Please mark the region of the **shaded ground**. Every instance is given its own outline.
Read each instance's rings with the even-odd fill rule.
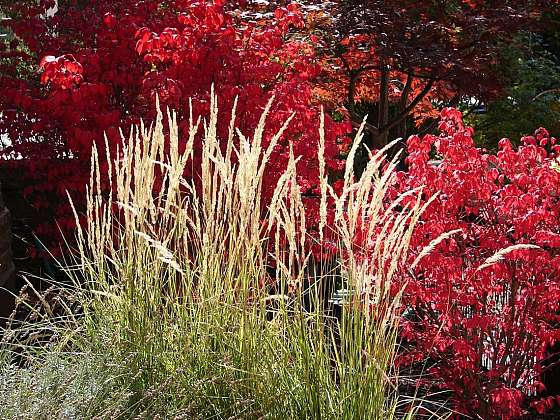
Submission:
[[[40,289],[46,287],[36,278],[45,276],[45,262],[40,258],[32,256],[32,250],[36,248],[34,241],[33,231],[37,224],[45,220],[45,215],[37,211],[23,196],[24,185],[20,172],[9,168],[0,168],[0,181],[2,188],[2,194],[6,206],[11,214],[13,240],[12,245],[13,254],[17,275],[13,282],[4,286],[6,290],[0,290],[0,326],[4,325],[5,320],[13,310],[15,305],[14,293],[19,292],[25,283],[23,276],[27,272],[27,277]]]

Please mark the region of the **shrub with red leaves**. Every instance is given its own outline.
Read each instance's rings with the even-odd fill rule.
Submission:
[[[303,17],[295,5],[278,9],[273,18],[260,23],[244,21],[218,1],[173,0],[163,3],[159,0],[59,1],[57,12],[46,18],[44,11],[53,3],[25,0],[6,6],[4,13],[12,18],[6,22],[20,40],[11,46],[2,44],[0,78],[1,99],[0,132],[8,135],[13,145],[3,151],[5,156],[22,156],[34,183],[30,191],[38,208],[53,207],[59,224],[66,232],[72,228],[73,220],[65,194],[66,189],[76,198],[82,197],[89,176],[88,163],[93,142],[103,151],[105,134],[113,152],[120,140],[119,127],[126,131],[132,123],[154,119],[156,95],[164,109],[168,106],[178,111],[183,138],[187,127],[191,100],[194,117],[208,114],[210,89],[214,84],[220,101],[219,136],[226,140],[233,103],[237,97],[236,125],[244,135],[251,135],[269,98],[274,95],[275,100],[268,118],[266,140],[278,130],[291,115],[295,114],[271,159],[265,190],[270,194],[289,155],[290,144],[300,158],[298,166],[300,182],[307,196],[316,195],[318,190],[317,132],[320,110],[312,102],[311,83],[320,71],[313,61],[314,52],[311,46],[291,37],[292,28],[303,25]],[[338,142],[344,139],[351,126],[326,118],[326,164],[331,171],[340,167]],[[12,57],[18,42],[26,47],[25,67]],[[43,237],[56,231],[52,225],[50,231],[37,233]],[[38,71],[25,74],[24,70],[34,67]]]
[[[42,59],[39,67],[42,72],[41,79],[41,83],[45,85],[50,84],[55,88],[63,90],[79,85],[83,79],[83,69],[80,63],[70,54],[66,54],[59,57],[50,56],[46,56]]]
[[[454,391],[458,409],[477,418],[511,418],[521,415],[528,396],[538,395],[543,386],[540,380],[547,349],[560,338],[560,173],[556,171],[554,161],[560,154],[560,145],[543,129],[538,129],[533,136],[524,137],[517,149],[506,138],[500,141],[498,153],[491,154],[474,146],[472,129],[463,125],[460,111],[446,108],[441,114],[440,135],[413,136],[408,139],[408,172],[397,173],[393,194],[422,186],[425,199],[437,195],[425,212],[412,240],[412,259],[403,276],[403,282],[408,282],[404,295],[404,302],[413,314],[402,325],[402,335],[413,346],[401,355],[400,362],[404,364],[429,358],[437,362],[431,372],[442,387]],[[415,259],[424,247],[431,244],[433,251],[414,265]],[[555,400],[539,401],[532,403],[541,410]],[[439,241],[434,240],[447,232],[452,232]]]

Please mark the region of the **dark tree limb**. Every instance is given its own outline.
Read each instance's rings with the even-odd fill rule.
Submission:
[[[401,123],[411,112],[418,104],[431,90],[434,84],[434,80],[430,80],[426,85],[422,91],[413,99],[407,107],[403,110],[390,122],[384,126],[379,129],[380,133],[382,134],[387,132]]]

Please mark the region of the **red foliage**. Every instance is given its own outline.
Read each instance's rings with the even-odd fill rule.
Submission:
[[[79,85],[83,79],[83,69],[80,63],[71,55],[67,54],[59,57],[50,56],[46,56],[41,60],[40,67],[42,71],[41,79],[41,83],[45,85],[51,83],[53,87],[64,90]]]
[[[102,149],[105,132],[112,149],[121,141],[117,128],[154,118],[156,94],[163,105],[178,110],[183,136],[191,98],[194,115],[207,115],[210,87],[215,84],[220,101],[219,138],[226,138],[231,109],[237,96],[237,127],[249,136],[271,94],[276,98],[269,117],[267,140],[293,112],[295,116],[271,159],[264,191],[270,194],[289,155],[289,145],[299,157],[299,184],[308,196],[318,195],[317,131],[318,110],[312,101],[312,85],[320,71],[311,45],[291,36],[291,30],[304,24],[297,6],[277,9],[272,19],[257,24],[240,20],[234,12],[225,9],[222,1],[160,0],[92,0],[85,2],[58,0],[59,11],[47,19],[43,12],[53,1],[23,0],[4,7],[3,12],[13,19],[7,23],[21,40],[0,48],[0,133],[6,133],[14,144],[2,153],[21,155],[35,181],[31,190],[37,206],[53,205],[44,199],[50,195],[60,201],[53,206],[62,229],[72,228],[73,219],[66,203],[65,190],[81,198],[89,177],[90,150],[95,141]],[[403,298],[414,314],[403,323],[402,335],[415,345],[400,358],[403,364],[429,356],[438,362],[432,372],[445,387],[455,391],[460,410],[485,418],[518,416],[525,395],[540,390],[539,375],[547,347],[560,339],[560,174],[552,168],[560,148],[543,128],[525,139],[517,150],[505,139],[495,155],[475,148],[471,129],[463,126],[460,113],[451,108],[443,111],[439,136],[411,137],[408,141],[408,172],[397,174],[392,194],[422,186],[425,199],[437,193],[436,199],[429,205],[412,239],[412,261],[430,241],[451,230],[461,231],[438,243],[430,254],[403,274],[408,285]],[[339,170],[338,143],[350,126],[326,119],[326,157],[329,170]],[[540,249],[517,248],[496,261],[487,260],[504,248],[523,244],[537,244]],[[309,223],[318,220],[318,203],[307,198]],[[547,409],[556,400],[548,399],[534,403],[537,410]],[[434,151],[441,160],[439,166],[428,162]],[[28,50],[17,49],[20,41]]]
[[[318,39],[319,50],[324,66],[324,73],[316,94],[359,124],[365,114],[369,114],[365,143],[369,148],[385,146],[393,138],[406,137],[407,120],[410,115],[418,127],[437,117],[438,109],[434,104],[458,104],[462,98],[477,97],[485,102],[501,93],[503,87],[498,74],[500,51],[521,31],[535,30],[543,24],[542,16],[557,8],[557,2],[546,0],[527,1],[519,0],[452,1],[446,2],[427,0],[333,0],[312,6],[315,11],[308,15],[309,29]]]
[[[3,153],[21,155],[27,163],[30,177],[34,177],[35,204],[40,207],[46,206],[47,192],[60,201],[55,207],[57,219],[63,228],[72,227],[72,217],[66,204],[65,189],[81,197],[89,177],[88,166],[91,147],[94,142],[103,148],[105,132],[113,149],[120,140],[118,128],[155,117],[155,99],[157,94],[163,107],[169,106],[178,111],[182,131],[188,123],[190,99],[195,115],[206,115],[209,109],[209,94],[212,83],[216,86],[221,110],[219,136],[225,139],[234,99],[238,98],[236,126],[246,135],[250,135],[270,97],[274,95],[275,100],[267,122],[268,136],[276,131],[293,112],[295,117],[272,157],[265,188],[269,193],[289,155],[289,143],[293,146],[295,155],[302,155],[299,165],[300,182],[307,195],[316,194],[318,173],[317,148],[318,106],[311,104],[311,82],[319,71],[312,61],[314,52],[310,45],[291,38],[291,28],[303,25],[302,16],[295,5],[278,9],[274,17],[258,25],[244,22],[217,1],[174,0],[164,3],[154,0],[123,0],[111,1],[93,0],[84,4],[73,1],[59,1],[58,12],[48,19],[41,15],[47,5],[39,6],[33,1],[16,2],[6,8],[11,28],[31,51],[26,61],[32,66],[41,61],[38,71],[25,77],[17,73],[13,65],[0,74],[2,116],[0,120],[0,133],[7,133],[14,145]],[[349,125],[326,119],[326,154],[329,170],[336,170],[340,167],[338,143],[350,129]],[[15,51],[6,44],[1,52],[6,59]]]
[[[460,408],[471,415],[487,418],[510,418],[519,415],[524,397],[540,392],[540,362],[545,358],[547,347],[560,339],[560,173],[553,169],[553,162],[560,153],[560,147],[542,127],[532,136],[524,137],[518,149],[513,148],[509,140],[503,139],[496,154],[488,153],[475,147],[471,128],[463,126],[461,113],[451,108],[442,111],[439,136],[411,137],[408,141],[408,172],[398,174],[393,194],[422,186],[424,197],[438,196],[427,208],[412,240],[412,259],[433,240],[445,232],[461,230],[435,246],[434,250],[414,267],[410,266],[404,280],[409,282],[403,300],[414,313],[403,323],[403,336],[415,346],[401,357],[401,362],[406,363],[431,357],[437,362],[432,372],[445,387],[454,391]],[[538,245],[539,249],[522,246],[493,259],[497,252],[522,243]],[[429,159],[434,156],[440,160],[438,165]]]

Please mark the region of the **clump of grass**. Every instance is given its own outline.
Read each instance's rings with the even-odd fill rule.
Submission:
[[[84,313],[79,336],[71,342],[93,363],[107,376],[94,393],[101,416],[113,417],[258,418],[391,419],[403,414],[412,417],[414,408],[400,414],[394,362],[399,311],[399,294],[391,293],[392,280],[407,253],[409,239],[422,210],[419,199],[397,212],[392,210],[406,198],[402,196],[389,208],[383,203],[395,165],[384,161],[383,151],[374,155],[358,181],[352,176],[353,156],[362,136],[360,130],[348,159],[342,192],[338,194],[327,184],[323,155],[324,146],[322,123],[319,137],[320,191],[320,240],[328,228],[339,240],[340,287],[346,291],[340,320],[325,308],[321,290],[328,276],[311,269],[305,208],[297,181],[297,157],[292,154],[270,201],[264,203],[262,186],[270,156],[284,129],[265,141],[267,107],[251,139],[236,131],[234,107],[228,140],[222,145],[217,136],[217,101],[213,93],[208,120],[194,120],[191,112],[186,146],[179,148],[179,130],[175,115],[158,113],[154,126],[135,128],[114,157],[105,149],[108,172],[101,173],[98,150],[94,148],[84,225],[77,230],[79,257],[71,273],[79,277]],[[200,178],[184,179],[184,175],[193,164],[195,136],[203,135]],[[99,401],[106,389],[119,390],[114,404]],[[335,206],[335,223],[327,227],[327,202]],[[76,417],[87,415],[90,406],[79,405]],[[76,355],[63,357],[64,363],[74,363]],[[279,293],[270,297],[269,281]],[[268,278],[271,264],[276,268],[273,279]],[[354,240],[358,229],[362,229],[359,244]],[[43,368],[52,371],[52,361]],[[413,197],[418,191],[405,194]]]
[[[49,351],[24,369],[9,362],[10,355],[6,353],[1,354],[0,367],[0,419],[71,419],[114,418],[127,413],[131,396],[126,389],[120,385],[117,372],[122,371],[121,367],[109,358],[109,354],[81,353],[68,353]]]

